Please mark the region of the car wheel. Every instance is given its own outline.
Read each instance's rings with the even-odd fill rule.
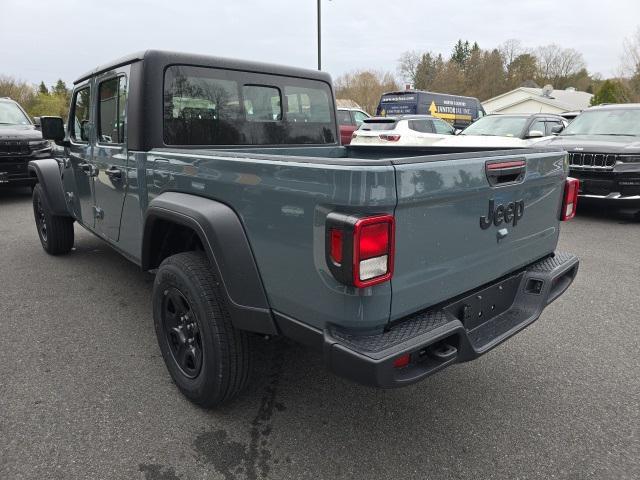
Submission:
[[[74,221],[71,217],[57,216],[52,214],[47,203],[44,193],[40,184],[36,184],[33,189],[33,208],[35,221],[39,238],[43,248],[46,252],[52,255],[59,255],[68,253],[73,248],[74,240]]]
[[[162,355],[171,376],[182,393],[195,403],[206,408],[211,408],[233,399],[246,385],[250,370],[250,355],[247,332],[234,328],[224,303],[218,281],[204,252],[186,252],[171,256],[164,260],[157,271],[153,291],[153,311],[155,330]]]

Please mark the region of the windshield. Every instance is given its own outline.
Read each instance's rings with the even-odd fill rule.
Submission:
[[[626,109],[597,110],[584,112],[575,118],[561,134],[561,136],[580,135],[607,135],[630,136],[640,136],[640,109],[624,108]]]
[[[29,119],[23,112],[15,103],[11,102],[0,102],[0,124],[21,125],[29,125],[30,123]]]
[[[488,116],[479,119],[464,130],[460,135],[486,135],[495,136],[520,137],[527,121],[527,117],[501,116]]]

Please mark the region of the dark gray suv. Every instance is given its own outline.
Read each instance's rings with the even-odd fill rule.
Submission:
[[[41,133],[21,106],[16,102],[8,98],[0,98],[0,186],[8,184],[17,185],[33,186],[37,181],[36,176],[28,171],[28,162],[35,159],[48,157],[51,152],[52,146],[50,142],[43,139]]]

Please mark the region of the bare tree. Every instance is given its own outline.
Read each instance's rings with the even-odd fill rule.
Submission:
[[[336,97],[343,99],[353,100],[369,113],[375,113],[379,100],[383,93],[390,91],[398,90],[399,86],[391,73],[371,70],[365,70],[348,73],[338,77],[335,81]]]
[[[398,72],[403,80],[412,84],[416,84],[417,80],[418,68],[422,59],[422,55],[416,51],[405,51],[400,57],[398,61]]]
[[[623,76],[631,77],[640,73],[640,27],[638,27],[636,31],[629,37],[625,38],[623,45],[623,53],[621,65],[621,72]]]
[[[497,48],[503,60],[503,65],[506,72],[514,61],[517,58],[521,55],[528,52],[522,47],[521,41],[517,39],[508,39],[502,44]]]
[[[566,88],[567,78],[576,74],[587,66],[581,53],[574,49],[570,48],[563,48],[555,44],[545,46],[539,47],[536,51],[536,57],[538,61],[539,77],[542,83],[550,83],[556,88]]]
[[[9,97],[21,104],[24,108],[28,108],[33,102],[36,96],[36,90],[34,86],[20,80],[7,76],[0,76],[0,97]]]

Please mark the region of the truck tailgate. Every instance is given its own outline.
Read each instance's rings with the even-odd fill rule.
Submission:
[[[391,321],[465,293],[542,258],[555,250],[559,233],[559,214],[566,174],[565,153],[560,151],[487,152],[461,155],[407,158],[395,160],[398,201],[396,212],[396,251],[392,290]]]

